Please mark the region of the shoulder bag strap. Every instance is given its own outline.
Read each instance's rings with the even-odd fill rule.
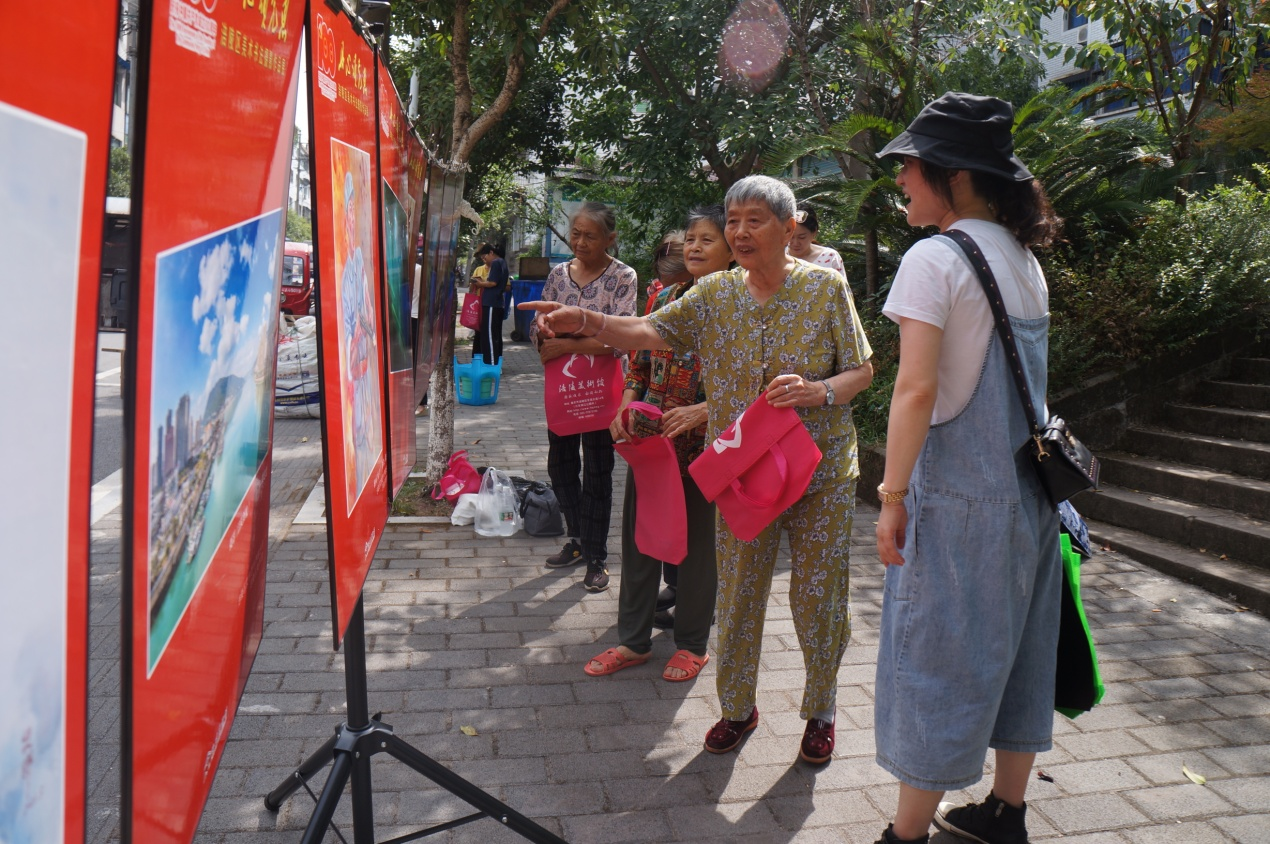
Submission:
[[[960,247],[975,272],[987,296],[994,318],[997,331],[1002,341],[1014,382],[1023,405],[1025,416],[1030,427],[1032,437],[1042,454],[1045,450],[1041,442],[1041,431],[1028,385],[1022,368],[1017,346],[998,286],[985,257],[973,239],[967,233],[957,230],[948,230],[937,235],[952,241]]]

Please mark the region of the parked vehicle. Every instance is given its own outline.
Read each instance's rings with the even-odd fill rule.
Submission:
[[[282,313],[298,316],[308,315],[313,312],[314,270],[312,259],[312,245],[308,243],[286,242],[284,248],[283,271],[280,300],[280,309]]]

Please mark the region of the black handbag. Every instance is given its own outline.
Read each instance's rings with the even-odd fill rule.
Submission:
[[[1021,366],[1016,344],[997,283],[982,252],[970,236],[958,230],[949,230],[938,235],[955,242],[966,255],[987,296],[993,313],[997,331],[1004,345],[1015,384],[1021,400],[1031,433],[1026,447],[1032,465],[1053,507],[1082,491],[1099,487],[1100,462],[1076,437],[1061,417],[1051,415],[1043,428],[1039,425],[1026,379]]]

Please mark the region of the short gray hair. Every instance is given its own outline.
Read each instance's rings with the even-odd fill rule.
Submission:
[[[791,188],[783,182],[769,176],[753,175],[737,181],[727,192],[724,204],[728,210],[735,204],[750,202],[763,202],[782,223],[794,217],[797,207],[796,198]]]
[[[568,221],[571,228],[578,217],[584,216],[594,221],[604,229],[606,235],[612,235],[616,230],[616,220],[614,212],[610,207],[600,202],[586,201],[578,208]]]

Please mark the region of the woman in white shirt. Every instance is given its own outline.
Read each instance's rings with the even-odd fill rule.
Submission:
[[[787,253],[793,257],[835,270],[845,277],[845,266],[840,254],[834,249],[816,242],[819,229],[818,220],[813,209],[804,203],[800,203],[795,214],[796,227],[787,248]]]
[[[958,244],[938,235],[916,243],[902,259],[883,313],[900,324],[900,364],[891,406],[877,535],[879,556],[886,567],[875,705],[876,761],[901,781],[897,813],[878,844],[926,843],[931,822],[959,837],[987,844],[1027,844],[1024,796],[1035,754],[1051,748],[1060,590],[1058,520],[1028,460],[1017,455],[1030,434],[1012,372],[1013,350],[1003,349],[981,281]],[[1059,225],[1040,186],[1012,151],[1013,108],[999,99],[950,93],[927,105],[907,129],[878,154],[903,160],[896,182],[906,194],[909,225],[961,231],[977,244],[997,281],[1038,417],[1045,418],[1048,297],[1044,276],[1029,247],[1049,244]],[[966,788],[980,780],[988,747],[995,749],[993,790],[983,802],[960,807],[940,802],[946,791]]]

